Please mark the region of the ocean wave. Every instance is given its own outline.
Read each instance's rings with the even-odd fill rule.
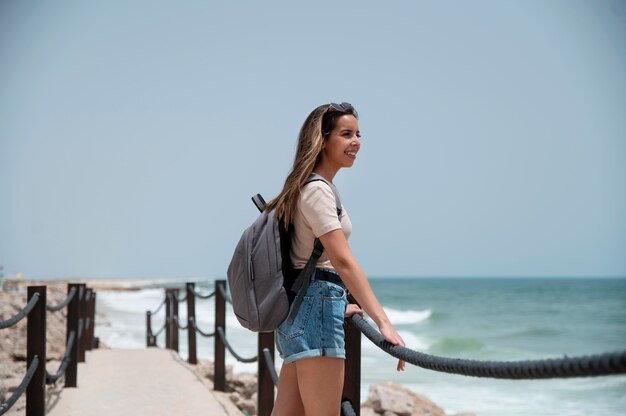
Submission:
[[[411,324],[426,321],[431,317],[432,313],[431,309],[421,310],[399,310],[391,308],[385,307],[385,311],[393,325],[400,325]]]

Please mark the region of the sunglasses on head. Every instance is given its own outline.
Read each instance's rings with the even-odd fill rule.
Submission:
[[[352,114],[358,119],[358,114],[356,110],[350,103],[346,102],[343,102],[339,104],[335,103],[330,103],[327,111],[331,109],[341,112],[348,112],[348,111]]]

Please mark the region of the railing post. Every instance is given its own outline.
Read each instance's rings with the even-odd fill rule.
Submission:
[[[74,331],[75,333],[74,343],[70,352],[70,361],[65,373],[65,387],[77,387],[77,374],[78,352],[78,336],[79,314],[79,292],[80,286],[77,284],[68,284],[68,294],[74,287],[75,291],[74,296],[67,307],[66,340],[66,346],[71,332]]]
[[[193,320],[195,322],[195,283],[187,283],[186,286],[187,308],[187,318],[188,350],[188,362],[191,364],[197,364],[196,336],[196,332],[192,323]]]
[[[90,299],[89,308],[90,322],[91,320],[89,335],[88,348],[90,351],[94,348],[94,344],[95,324],[96,323],[95,318],[95,310],[96,292],[92,290]]]
[[[165,349],[171,349],[171,298],[170,289],[165,289],[165,304],[166,308],[165,315]]]
[[[269,416],[271,415],[274,403],[274,393],[275,389],[271,375],[267,365],[275,365],[272,363],[267,363],[263,352],[263,348],[268,348],[273,362],[275,349],[274,344],[274,332],[267,333],[259,333],[258,338],[258,349],[257,353],[258,371],[257,412],[258,416]]]
[[[27,293],[29,302],[37,292],[40,298],[28,316],[27,323],[27,369],[36,355],[39,359],[39,364],[26,390],[26,416],[45,416],[46,359],[46,286],[29,286]]]
[[[347,318],[345,328],[345,341],[346,357],[345,364],[344,385],[342,395],[342,400],[349,400],[357,416],[360,416],[360,406],[361,400],[360,396],[361,374],[361,332]],[[350,295],[347,302],[353,303],[357,303],[355,299]]]
[[[172,292],[173,311],[172,332],[173,330],[172,337],[172,349],[178,352],[179,350],[179,330],[178,326],[179,322],[178,309],[179,303],[178,299],[179,299],[179,289],[173,289]]]
[[[151,323],[151,311],[146,311],[146,347],[151,347],[152,332]]]
[[[92,348],[93,341],[92,343],[93,323],[94,325],[92,314],[92,306],[93,288],[87,288],[86,291],[87,294],[85,302],[86,313],[85,314],[86,318],[89,322],[89,327],[87,328],[83,338],[84,344],[84,351],[90,351]]]
[[[86,315],[87,317],[86,308],[86,299],[87,293],[86,284],[80,284],[80,288],[79,292],[82,292],[82,296],[79,300],[79,320],[82,320],[82,330],[80,336],[77,335],[76,341],[78,345],[78,349],[79,353],[78,362],[80,363],[85,362],[85,348],[84,340],[86,333]]]
[[[225,300],[219,288],[225,289],[225,280],[215,280],[215,287],[216,292],[215,299],[215,333],[214,337],[215,341],[214,352],[214,389],[220,391],[225,391],[226,384],[225,381],[225,346],[218,334],[218,327],[221,327],[226,335],[225,318]]]

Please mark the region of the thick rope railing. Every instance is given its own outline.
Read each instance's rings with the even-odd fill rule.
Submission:
[[[181,298],[180,298],[176,300],[180,303],[183,302],[187,300],[187,295],[185,294],[186,295]]]
[[[263,348],[262,352],[263,352],[264,359],[269,372],[273,382],[274,386],[278,386],[278,376],[276,372],[275,365],[272,358],[269,348]]]
[[[220,290],[220,293],[222,296],[228,303],[232,304],[232,300],[230,294],[229,294],[226,292],[224,287],[218,285],[218,289]]]
[[[195,319],[191,318],[193,319],[190,319],[192,327],[196,332],[205,337],[213,337],[215,334],[215,332],[209,333],[204,332],[198,328],[196,324]]]
[[[484,361],[439,357],[415,351],[408,348],[391,344],[360,315],[354,314],[350,319],[353,324],[369,339],[382,350],[397,358],[426,369],[442,372],[478,377],[506,379],[539,379],[613,375],[626,373],[626,351],[579,357],[552,359],[502,362],[496,361]]]
[[[180,324],[178,319],[179,318],[175,317],[173,318],[177,326],[180,330],[186,330],[188,329],[188,325],[183,326],[183,325]]]
[[[46,369],[46,384],[54,384],[65,372],[71,360],[71,356],[70,356],[75,341],[76,335],[75,331],[71,331],[68,340],[65,352],[61,363],[56,373],[51,375]]]
[[[60,311],[61,310],[67,306],[71,301],[76,293],[76,288],[74,287],[73,286],[67,296],[62,302],[55,306],[46,306],[46,310],[52,312]]]
[[[8,400],[1,404],[0,405],[0,415],[2,415],[8,411],[17,401],[27,388],[31,381],[36,370],[37,370],[39,363],[39,357],[35,356],[31,362],[24,377],[22,381],[15,391]]]
[[[156,309],[156,310],[151,312],[152,315],[154,315],[159,312],[161,308],[165,305],[166,301],[166,299],[164,299],[161,303]]]
[[[341,403],[341,407],[342,415],[345,416],[356,416],[356,412],[354,410],[350,401],[346,400],[345,400]]]
[[[194,288],[193,292],[196,297],[202,299],[209,299],[214,296],[215,296],[216,292],[217,291],[214,291],[208,294],[202,294],[198,293]]]
[[[232,348],[228,342],[225,336],[224,331],[222,327],[217,327],[218,334],[223,343],[232,355],[239,361],[245,363],[249,363],[256,362],[259,356],[255,356],[250,358],[244,358],[237,354]]]
[[[22,310],[12,317],[6,320],[0,322],[0,329],[8,328],[16,324],[29,314],[39,300],[39,295],[40,294],[36,293]]]
[[[165,324],[154,334],[150,334],[155,338],[159,335],[165,330],[166,326],[166,324]]]

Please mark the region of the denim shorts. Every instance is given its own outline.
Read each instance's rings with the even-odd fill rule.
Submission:
[[[310,284],[301,304],[293,324],[289,325],[286,320],[276,329],[276,340],[277,348],[284,363],[290,363],[300,359],[325,356],[345,359],[345,338],[343,325],[345,312],[347,305],[346,290],[337,284],[326,281],[314,280]]]

